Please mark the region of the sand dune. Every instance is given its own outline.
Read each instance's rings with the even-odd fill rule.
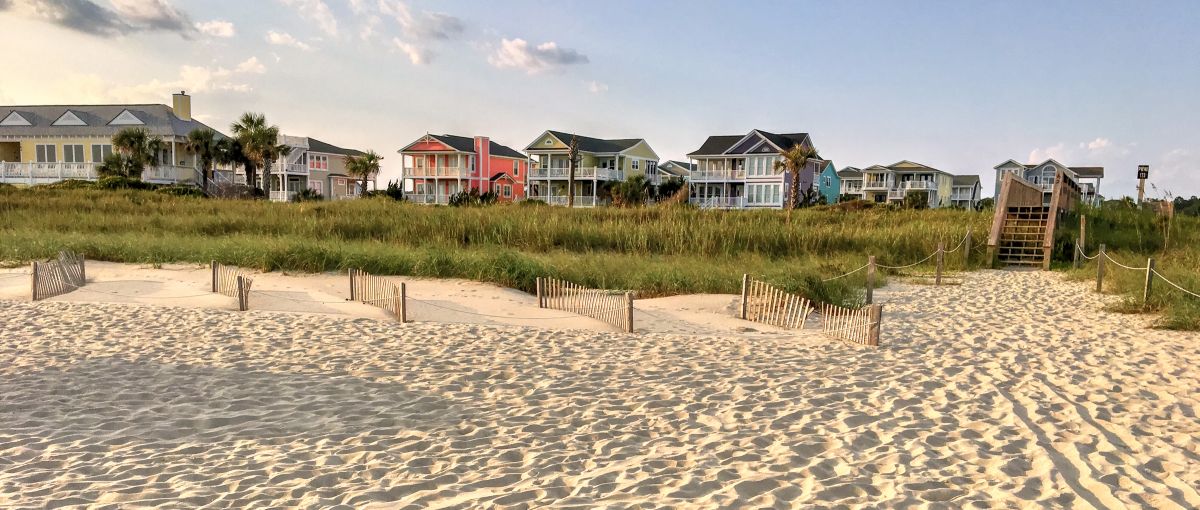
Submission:
[[[1196,414],[1200,384],[1200,336],[1147,330],[1143,318],[1102,313],[1099,298],[1051,273],[982,272],[954,287],[898,286],[876,294],[885,302],[884,346],[874,350],[827,340],[812,332],[739,334],[745,324],[730,318],[731,296],[683,297],[638,304],[671,334],[547,329],[498,324],[408,324],[329,313],[230,312],[214,307],[169,308],[96,303],[0,301],[0,507],[11,508],[80,505],[265,508],[300,507],[382,508],[813,507],[961,508],[965,507],[1200,508],[1200,426]],[[454,306],[472,306],[469,300],[525,300],[521,293],[464,286],[461,295],[446,294]],[[337,297],[316,283],[288,290]],[[722,334],[696,336],[712,327]]]

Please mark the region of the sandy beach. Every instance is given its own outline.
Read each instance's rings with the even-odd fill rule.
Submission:
[[[619,334],[606,324],[537,308],[531,295],[472,282],[414,281],[410,292],[443,308],[414,306],[415,324],[400,325],[372,307],[344,302],[343,280],[336,275],[256,277],[255,287],[293,298],[262,299],[250,313],[230,311],[231,299],[215,296],[180,297],[173,307],[150,297],[205,293],[206,268],[171,266],[160,269],[89,263],[89,287],[114,294],[79,291],[38,304],[27,303],[28,280],[0,278],[0,508],[37,508],[66,506],[228,508],[737,508],[1200,508],[1200,335],[1145,329],[1147,318],[1102,312],[1103,299],[1053,273],[984,271],[967,275],[960,286],[895,285],[876,293],[886,307],[882,346],[876,350],[829,340],[813,330],[790,333],[732,319],[735,296],[687,296],[637,302],[638,334]]]

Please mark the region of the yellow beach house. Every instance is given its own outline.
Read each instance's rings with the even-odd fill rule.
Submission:
[[[644,175],[652,186],[661,183],[661,174],[656,170],[660,158],[644,139],[601,139],[557,131],[545,131],[525,148],[534,162],[534,167],[529,173],[527,199],[544,201],[554,205],[567,205],[570,157],[570,145],[574,139],[580,156],[575,173],[575,194],[574,207],[589,207],[606,204],[607,200],[602,190],[611,183],[625,180],[634,175]]]
[[[146,169],[143,175],[143,181],[164,184],[180,183],[197,184],[201,178],[196,159],[185,150],[187,136],[192,130],[210,128],[192,117],[191,98],[184,91],[173,95],[171,106],[159,104],[31,106],[0,106],[0,183],[25,185],[46,184],[68,179],[97,180],[96,170],[113,151],[112,138],[120,130],[128,128],[143,128],[164,140],[166,146],[157,157],[155,165]]]

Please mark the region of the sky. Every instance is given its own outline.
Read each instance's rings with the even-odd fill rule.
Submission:
[[[548,128],[602,138],[645,138],[662,159],[684,159],[711,135],[745,134],[751,130],[810,133],[821,154],[842,169],[911,160],[957,174],[980,174],[986,195],[992,194],[995,166],[1011,158],[1027,164],[1053,158],[1069,166],[1106,166],[1101,193],[1110,197],[1135,194],[1137,164],[1151,165],[1150,196],[1200,196],[1200,1],[809,1],[729,0],[0,0],[0,47],[6,48],[0,105],[127,103],[170,103],[170,93],[188,90],[196,117],[222,132],[244,111],[262,112],[286,133],[385,155],[383,180],[398,178],[403,164],[397,150],[427,133],[486,136],[520,151]]]

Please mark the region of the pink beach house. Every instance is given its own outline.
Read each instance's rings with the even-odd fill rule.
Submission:
[[[416,203],[433,204],[447,204],[450,196],[461,191],[477,190],[481,193],[494,192],[500,201],[515,201],[524,199],[529,162],[526,155],[481,136],[471,137],[428,134],[406,146],[399,151],[403,159],[404,188],[408,199]]]

